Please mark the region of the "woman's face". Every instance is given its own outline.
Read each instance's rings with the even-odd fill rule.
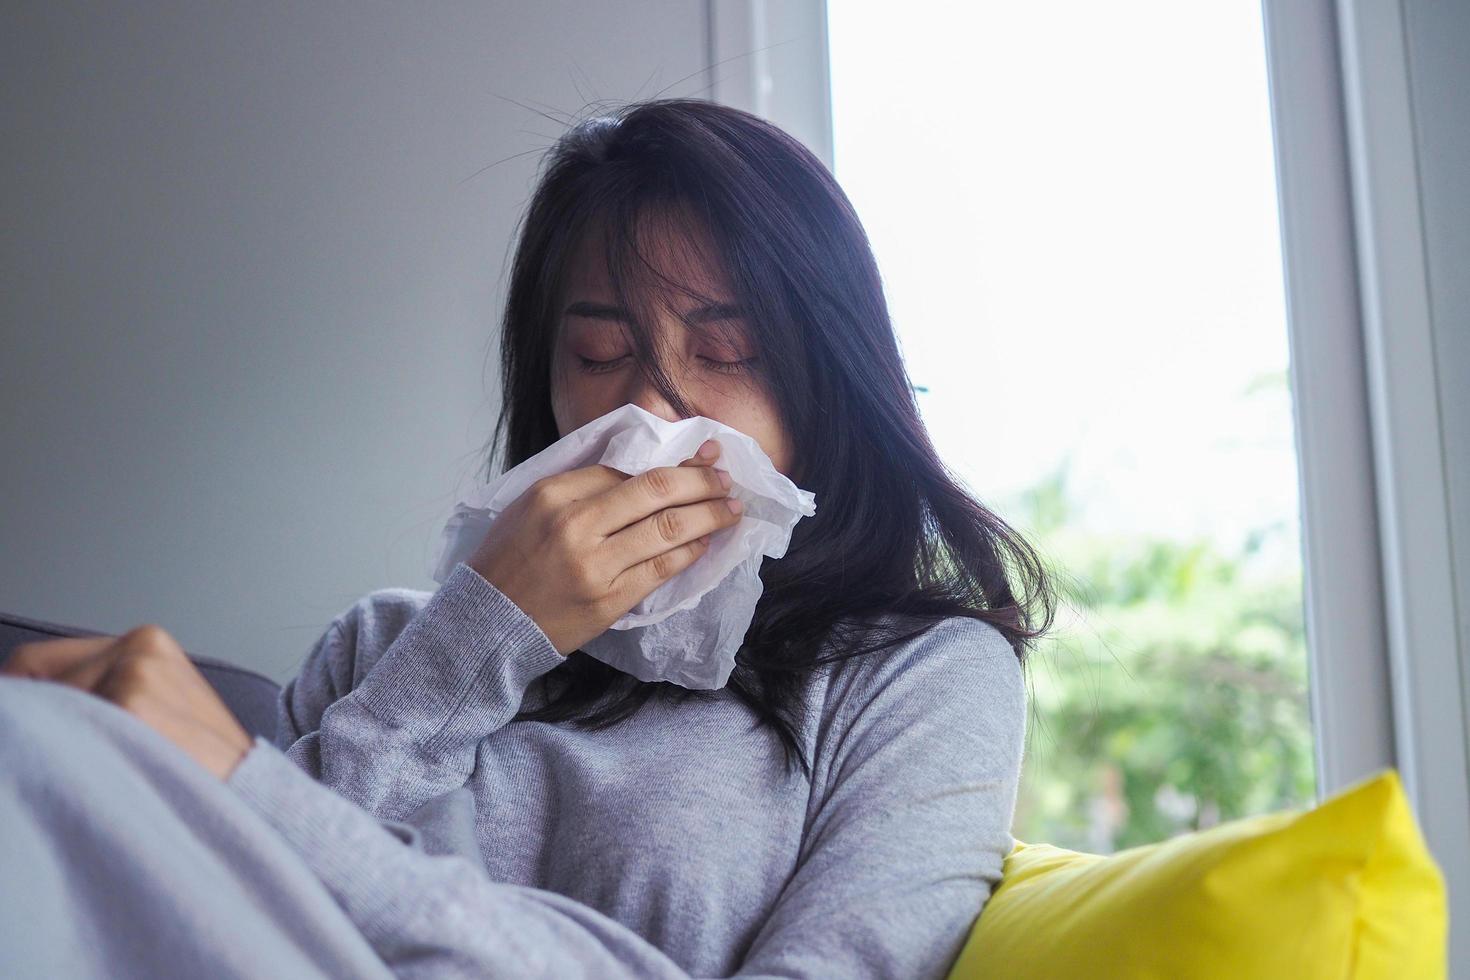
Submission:
[[[712,301],[709,305],[670,288],[656,296],[656,322],[650,325],[654,347],[665,372],[697,414],[717,420],[754,438],[780,473],[791,476],[792,447],[774,402],[743,361],[756,356],[724,271],[708,257],[716,254],[706,237],[698,236],[699,248],[690,248],[684,237],[657,242],[643,250],[663,275]],[[595,235],[586,236],[571,259],[552,363],[552,405],[560,437],[630,402],[664,419],[676,421],[679,417],[639,368],[625,323],[627,315],[615,306],[608,270]],[[669,309],[670,305],[697,325],[689,328]]]

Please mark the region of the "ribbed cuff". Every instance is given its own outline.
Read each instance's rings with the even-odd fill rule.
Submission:
[[[460,561],[438,590],[393,643],[351,696],[372,714],[389,725],[400,728],[432,759],[465,743],[478,740],[501,727],[518,710],[527,685],[565,660],[531,617],[471,567]]]

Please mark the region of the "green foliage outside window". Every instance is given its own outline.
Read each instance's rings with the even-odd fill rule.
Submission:
[[[1208,542],[1099,535],[1074,521],[1063,469],[1000,511],[1033,541],[1057,574],[1061,600],[1054,632],[1032,654],[1027,671],[1032,700],[1025,765],[1013,832],[1017,838],[1102,853],[1147,843],[1243,816],[1313,804],[1315,782],[1299,562],[1261,562],[1263,542],[1288,528],[1266,528],[1252,534],[1233,555]]]

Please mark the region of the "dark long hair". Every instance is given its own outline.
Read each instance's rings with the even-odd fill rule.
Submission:
[[[794,731],[805,679],[818,665],[890,650],[947,617],[962,616],[989,622],[1007,638],[1021,663],[1055,618],[1055,590],[1042,560],[1021,535],[967,492],[938,456],[923,424],[899,351],[870,243],[849,200],[821,161],[788,133],[750,113],[699,99],[658,99],[629,103],[573,124],[550,149],[518,232],[502,326],[503,407],[486,457],[489,477],[504,436],[503,469],[517,465],[560,438],[550,401],[553,353],[568,262],[585,234],[597,232],[619,306],[643,311],[641,226],[656,215],[680,214],[700,223],[717,247],[737,303],[745,309],[760,382],[770,391],[792,443],[795,483],[815,493],[816,514],[797,523],[785,557],[761,564],[763,591],[727,687],[780,735],[788,762],[811,770]],[[604,728],[633,714],[652,697],[711,698],[719,693],[639,681],[577,650],[545,676],[547,703],[515,720],[571,720],[588,729]],[[628,325],[639,363],[681,418],[696,414],[658,364],[644,317],[632,313]]]

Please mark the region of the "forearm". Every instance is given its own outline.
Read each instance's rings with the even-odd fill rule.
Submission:
[[[461,563],[350,692],[335,700],[323,676],[303,674],[282,694],[286,706],[276,743],[308,774],[382,818],[401,819],[426,800],[462,784],[473,768],[475,745],[515,717],[527,685],[564,661],[532,619],[469,566]],[[329,661],[340,657],[331,649],[319,652]],[[315,710],[320,725],[306,729]]]

